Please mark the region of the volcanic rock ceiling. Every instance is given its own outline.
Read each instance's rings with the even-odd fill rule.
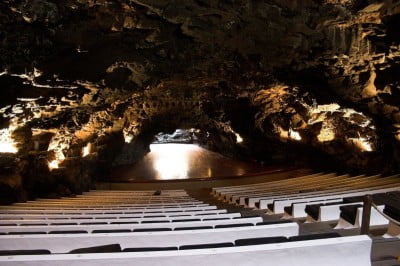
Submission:
[[[119,165],[134,163],[146,153],[154,135],[160,132],[172,132],[177,128],[196,128],[201,145],[231,156],[268,161],[285,156],[291,160],[322,160],[356,170],[388,172],[398,170],[400,138],[400,1],[343,0],[117,0],[3,0],[0,4],[0,192],[5,203],[45,195],[67,195],[89,189],[96,177]],[[244,142],[237,142],[239,135]]]

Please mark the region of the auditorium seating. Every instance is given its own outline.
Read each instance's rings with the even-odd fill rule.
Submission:
[[[368,194],[372,195],[374,203],[380,205],[371,210],[370,221],[370,226],[390,225],[387,235],[399,235],[399,225],[391,222],[381,214],[382,210],[394,219],[400,219],[400,212],[398,208],[400,201],[400,179],[398,175],[383,177],[378,175],[368,176],[361,175],[356,176],[319,173],[310,175],[283,180],[242,186],[221,187],[212,189],[212,195],[217,198],[233,204],[264,210],[269,214],[282,214],[282,219],[301,218],[306,218],[306,222],[338,221],[336,227],[338,229],[360,228],[363,209],[363,197]]]
[[[268,204],[273,204],[271,210],[277,213],[283,213],[283,207],[289,205],[293,202],[309,201],[322,200],[328,200],[354,196],[358,196],[367,194],[373,191],[373,193],[380,193],[387,192],[400,189],[397,187],[393,187],[393,184],[398,185],[398,179],[392,179],[386,180],[386,178],[382,178],[382,180],[378,180],[374,181],[370,180],[366,181],[360,180],[354,180],[359,184],[354,184],[350,186],[345,183],[338,183],[335,188],[329,189],[324,189],[322,186],[321,190],[316,191],[312,192],[304,192],[300,190],[296,193],[292,194],[287,194],[281,197],[271,197],[256,198],[259,202],[259,209],[269,208]]]
[[[284,180],[244,186],[236,186],[230,187],[214,188],[212,194],[216,197],[231,203],[238,204],[247,207],[263,209],[268,210],[272,213],[276,213],[284,214],[284,208],[289,207],[293,204],[300,203],[314,202],[319,203],[327,203],[349,197],[361,196],[372,193],[383,193],[393,191],[400,191],[400,180],[398,176],[382,177],[378,175],[372,176],[357,176],[326,174],[317,174]]]
[[[38,235],[10,235],[2,236],[2,241],[7,241],[7,248],[13,250],[21,249],[32,250],[39,246],[44,249],[51,251],[51,253],[66,253],[71,250],[91,246],[99,246],[111,243],[116,243],[120,244],[122,248],[163,247],[200,244],[211,242],[219,243],[220,242],[233,242],[238,238],[270,237],[275,236],[282,236],[286,237],[298,235],[298,223],[286,223],[286,224],[250,226],[227,228],[219,228],[199,229],[191,227],[190,230],[145,232],[96,234],[78,234],[50,235],[46,234]]]
[[[319,222],[339,220],[341,212],[341,207],[352,205],[362,206],[362,202],[346,203],[339,199],[335,199],[335,200],[336,201],[327,203],[325,202],[321,204],[322,203],[315,204],[315,202],[309,203],[309,204],[305,206],[304,211],[307,215],[307,221],[310,222],[315,222],[313,221]]]
[[[370,253],[372,242],[368,236],[342,236],[332,233],[305,235],[299,235],[299,223],[287,220],[265,220],[260,216],[244,216],[239,212],[217,206],[189,196],[184,190],[164,191],[91,191],[72,198],[50,199],[42,199],[0,207],[0,265],[233,265],[264,265],[267,261],[274,265],[370,265]]]
[[[341,207],[340,218],[338,223],[335,228],[357,228],[361,227],[362,218],[363,210],[362,204],[351,204],[346,206],[349,208]],[[370,226],[388,225],[389,221],[376,210],[372,207],[370,217]],[[384,204],[376,207],[382,212],[384,208]]]
[[[359,228],[361,224],[363,197],[368,194],[373,195],[373,200],[377,205],[378,210],[371,209],[370,226],[386,225],[390,223],[390,235],[398,234],[398,224],[391,223],[381,214],[382,210],[392,215],[394,219],[399,219],[399,209],[392,206],[399,206],[400,184],[400,179],[398,175],[383,177],[378,175],[368,176],[361,175],[356,176],[319,173],[310,175],[283,180],[242,186],[221,187],[212,189],[213,196],[226,202],[251,208],[265,210],[267,214],[282,214],[283,219],[300,218],[306,218],[306,222],[338,221],[336,228]]]

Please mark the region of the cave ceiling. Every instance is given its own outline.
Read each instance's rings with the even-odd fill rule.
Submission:
[[[400,123],[400,1],[342,0],[268,0],[262,1],[240,0],[65,0],[3,0],[0,4],[0,149],[1,169],[5,180],[20,184],[38,171],[46,172],[48,176],[65,174],[69,190],[78,190],[91,182],[79,177],[94,175],[85,165],[89,164],[101,170],[113,165],[132,163],[145,154],[154,135],[160,132],[170,132],[177,128],[195,128],[203,130],[203,142],[217,150],[235,155],[262,153],[261,147],[270,152],[285,143],[295,150],[305,149],[329,155],[350,169],[395,171],[399,161]],[[62,173],[58,168],[76,165],[74,172]],[[239,146],[236,140],[239,134],[244,140]],[[26,181],[34,187],[36,181]]]

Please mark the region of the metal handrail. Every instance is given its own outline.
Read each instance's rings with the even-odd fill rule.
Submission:
[[[372,196],[370,195],[365,195],[365,196],[363,200],[363,212],[360,233],[368,235],[369,233],[370,221],[371,211],[372,207],[380,214],[391,222],[395,224],[400,226],[400,222],[394,219],[381,211],[376,204],[373,203]]]
[[[391,222],[395,223],[395,224],[400,226],[400,221],[398,221],[389,216],[380,210],[379,209],[377,205],[375,205],[372,201],[372,208],[373,206],[375,210]]]

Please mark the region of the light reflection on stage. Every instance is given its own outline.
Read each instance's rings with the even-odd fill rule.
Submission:
[[[259,164],[239,161],[228,158],[218,153],[210,151],[193,144],[151,144],[150,147],[151,152],[146,155],[141,161],[132,166],[115,169],[111,176],[115,178],[129,180],[165,180],[178,179],[205,178],[242,175],[248,173],[263,171],[265,168]]]
[[[190,159],[194,157],[197,150],[198,151],[199,147],[194,145],[168,144],[168,145],[157,144],[153,144],[149,146],[151,151],[148,155],[153,163],[153,167],[156,173],[158,179],[166,180],[171,179],[183,179],[188,178],[189,164]]]

